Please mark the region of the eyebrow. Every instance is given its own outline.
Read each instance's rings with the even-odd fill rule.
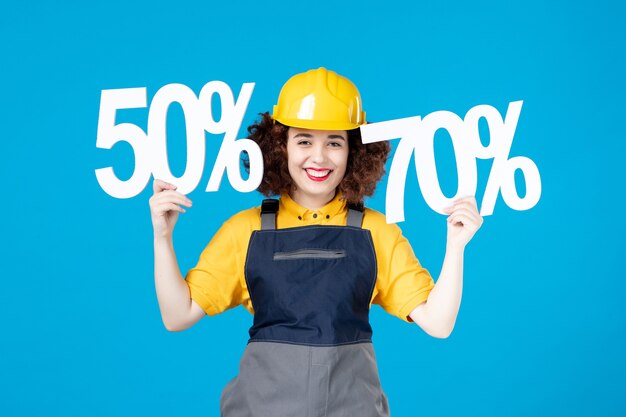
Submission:
[[[294,138],[302,137],[307,138],[313,138],[313,136],[312,134],[304,133],[299,133],[295,135]],[[339,135],[330,135],[326,138],[331,139],[341,139],[345,141],[346,140],[343,136]]]

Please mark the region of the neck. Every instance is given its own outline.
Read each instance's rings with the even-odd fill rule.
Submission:
[[[290,193],[290,197],[299,205],[307,209],[312,210],[316,210],[324,206],[330,202],[334,198],[336,194],[336,189],[327,195],[321,196],[316,196],[304,195],[295,190]]]

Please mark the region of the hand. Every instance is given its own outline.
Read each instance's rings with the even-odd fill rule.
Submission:
[[[186,213],[185,209],[179,206],[179,204],[190,208],[192,204],[191,200],[179,192],[175,191],[177,187],[161,180],[155,179],[153,182],[153,194],[149,201],[150,208],[155,238],[160,237],[171,237],[173,230],[178,218],[179,213]]]
[[[453,206],[443,210],[450,215],[447,219],[448,225],[447,241],[448,246],[456,247],[462,250],[472,238],[476,232],[482,225],[483,219],[478,212],[476,199],[472,196],[470,197],[462,198],[454,201]]]

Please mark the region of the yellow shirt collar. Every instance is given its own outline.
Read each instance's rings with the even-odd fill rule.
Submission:
[[[286,214],[294,219],[306,222],[315,222],[323,220],[328,220],[345,211],[346,207],[346,202],[342,197],[340,193],[336,193],[334,198],[324,206],[316,210],[312,210],[302,207],[297,203],[287,194],[283,194],[280,199],[279,214]]]

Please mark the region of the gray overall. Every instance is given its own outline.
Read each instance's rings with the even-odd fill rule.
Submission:
[[[262,230],[253,232],[250,240],[245,269],[246,279],[255,314],[249,342],[240,363],[240,374],[226,385],[221,398],[221,417],[374,417],[389,416],[387,400],[381,388],[371,339],[372,331],[368,321],[369,305],[377,274],[376,259],[370,232],[361,228],[362,207],[348,210],[348,226],[308,226],[276,230],[275,221],[278,204],[276,200],[265,200],[262,209]]]

